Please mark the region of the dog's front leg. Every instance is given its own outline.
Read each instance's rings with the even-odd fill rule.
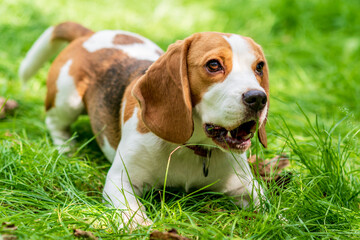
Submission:
[[[247,208],[250,206],[259,207],[263,203],[265,199],[263,190],[259,183],[255,179],[251,179],[249,175],[247,178],[245,178],[235,174],[230,178],[231,183],[223,191],[228,195],[234,197],[237,205],[243,208]]]
[[[145,213],[145,208],[137,198],[136,195],[140,195],[143,193],[136,187],[138,186],[133,185],[129,177],[125,168],[119,166],[118,162],[114,162],[107,176],[103,194],[105,201],[109,203],[109,206],[117,209],[120,215],[121,227],[130,226],[128,227],[133,228],[139,225],[150,225],[152,222],[148,218]]]
[[[254,177],[249,165],[245,154],[237,155],[236,159],[232,158],[230,161],[232,166],[231,174],[224,178],[223,189],[220,190],[224,193],[235,198],[236,204],[243,208],[246,208],[252,205],[255,207],[258,207],[263,204],[266,200],[265,195],[263,189],[259,183]]]

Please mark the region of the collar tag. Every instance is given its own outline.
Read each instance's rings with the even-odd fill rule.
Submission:
[[[186,147],[194,151],[194,154],[198,155],[203,162],[203,173],[206,178],[208,175],[210,163],[211,153],[212,150],[211,150],[200,145],[186,145]]]
[[[211,154],[211,150],[208,150],[206,156],[207,157],[201,157],[203,161],[203,173],[206,178],[208,175],[210,163]]]

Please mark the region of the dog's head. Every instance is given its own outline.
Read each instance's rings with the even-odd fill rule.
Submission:
[[[188,141],[194,132],[193,112],[197,114],[202,122],[205,133],[210,138],[218,145],[223,148],[242,152],[249,148],[251,138],[256,130],[257,122],[259,127],[258,138],[265,148],[267,144],[265,128],[266,119],[269,105],[269,93],[268,70],[266,60],[260,46],[251,39],[233,34],[208,32],[195,34],[183,40],[170,45],[166,53],[159,58],[148,70],[135,85],[132,92],[140,103],[142,119],[147,127],[156,135],[170,142],[182,144]]]

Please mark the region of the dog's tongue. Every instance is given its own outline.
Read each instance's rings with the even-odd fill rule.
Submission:
[[[256,128],[256,122],[254,121],[250,121],[241,125],[237,128],[230,131],[230,133],[232,137],[240,140],[241,139],[245,139],[245,140],[252,137],[252,131],[255,125]]]
[[[238,129],[235,129],[231,131],[230,132],[231,136],[234,138],[241,138],[249,134],[250,132],[251,131],[247,132],[246,130],[237,128]]]
[[[227,137],[228,141],[230,137],[230,135],[233,140],[237,139],[238,140],[246,140],[252,137],[253,137],[254,128],[256,128],[256,122],[254,121],[249,121],[230,131],[229,131],[222,127],[217,125],[211,124],[206,124],[205,127],[206,132],[209,137],[222,139],[223,138]],[[230,133],[229,135],[227,134]]]

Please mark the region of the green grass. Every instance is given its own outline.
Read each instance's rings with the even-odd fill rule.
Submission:
[[[20,239],[73,239],[72,228],[78,228],[90,231],[102,239],[146,239],[153,229],[164,231],[175,227],[181,235],[197,239],[360,239],[360,173],[359,142],[360,90],[358,65],[360,58],[360,17],[358,13],[360,2],[356,0],[340,1],[300,1],[260,0],[248,1],[226,0],[221,2],[180,0],[170,1],[153,0],[149,1],[88,1],[2,0],[0,9],[0,96],[17,100],[20,106],[15,114],[0,121],[0,222],[13,222],[18,228],[14,233]],[[287,153],[291,159],[292,182],[283,190],[273,184],[265,188],[270,203],[256,213],[240,209],[226,196],[216,193],[200,192],[190,195],[174,190],[167,191],[163,202],[164,192],[160,189],[153,189],[142,196],[147,213],[154,223],[151,227],[140,228],[136,230],[118,229],[114,211],[103,206],[101,194],[109,164],[105,159],[94,141],[84,145],[92,137],[87,117],[82,117],[72,128],[80,150],[69,156],[59,154],[52,144],[44,123],[44,112],[45,82],[50,62],[25,86],[18,79],[17,70],[21,61],[35,39],[49,26],[67,20],[77,21],[94,30],[109,29],[122,29],[139,33],[151,39],[165,49],[170,43],[199,31],[212,31],[231,32],[253,37],[263,47],[270,67],[271,105],[267,129],[269,146],[266,150],[260,149],[260,156],[269,158],[281,153]],[[0,226],[0,235],[9,232]]]

